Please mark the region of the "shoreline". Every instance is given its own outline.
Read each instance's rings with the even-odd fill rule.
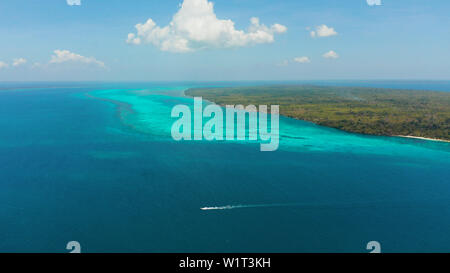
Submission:
[[[441,139],[431,138],[424,137],[412,136],[395,135],[394,137],[408,138],[413,139],[425,140],[429,141],[444,142],[450,143],[450,140]]]
[[[406,135],[371,135],[374,136],[379,136],[394,137],[398,137],[405,138],[422,140],[439,142],[450,143],[450,140],[431,138]],[[338,128],[326,126],[324,125],[318,124],[314,122],[284,115],[280,114],[280,116],[284,116],[285,117],[303,121],[310,122],[317,125],[340,130],[346,132],[358,134],[362,134],[361,133],[344,130]],[[205,99],[202,100],[218,105],[222,107],[225,107],[225,105],[215,103],[214,101],[210,101]],[[185,94],[187,93],[184,92],[190,90],[188,89],[183,91],[184,96],[187,97],[193,98],[194,96]],[[368,134],[366,135],[370,135],[372,134]]]

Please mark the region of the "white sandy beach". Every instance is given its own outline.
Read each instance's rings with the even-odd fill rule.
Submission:
[[[438,139],[430,138],[422,137],[412,136],[408,136],[396,135],[396,137],[410,138],[417,139],[426,140],[433,141],[446,142],[450,142],[449,140]]]

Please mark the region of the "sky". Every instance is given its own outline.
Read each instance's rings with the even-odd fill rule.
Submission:
[[[429,80],[450,80],[450,0],[309,0],[128,0],[0,0],[0,81],[227,81],[250,80],[317,80],[356,79],[363,80],[386,79]]]

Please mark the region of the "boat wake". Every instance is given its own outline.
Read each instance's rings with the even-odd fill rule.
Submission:
[[[298,206],[301,204],[295,204],[292,203],[288,204],[269,204],[249,205],[229,205],[225,206],[209,207],[205,207],[199,208],[202,210],[229,210],[234,209],[253,208],[272,207],[279,207],[294,206]]]
[[[299,207],[303,209],[350,209],[373,208],[410,208],[421,207],[421,208],[430,206],[434,207],[438,201],[442,204],[443,202],[442,200],[434,200],[434,202],[417,201],[415,202],[407,201],[389,202],[377,201],[369,202],[347,203],[321,204],[295,203],[262,204],[236,205],[232,205],[209,207],[205,207],[199,208],[204,211],[215,210],[230,210],[234,209],[257,208],[284,207]],[[450,201],[450,200],[444,200],[447,207]]]

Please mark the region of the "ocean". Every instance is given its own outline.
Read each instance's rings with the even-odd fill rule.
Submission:
[[[0,83],[0,252],[68,252],[65,245],[70,241],[79,241],[83,252],[368,252],[366,246],[369,241],[379,241],[383,252],[450,252],[450,143],[391,137],[369,136],[349,133],[283,117],[280,118],[280,146],[276,152],[260,152],[259,143],[240,141],[175,141],[171,138],[170,129],[174,120],[170,115],[172,107],[178,104],[193,105],[193,99],[183,96],[183,91],[192,87],[274,84],[278,82],[204,83],[185,82],[137,83]],[[297,83],[348,86],[358,86],[450,91],[450,82],[412,81],[306,81]]]

